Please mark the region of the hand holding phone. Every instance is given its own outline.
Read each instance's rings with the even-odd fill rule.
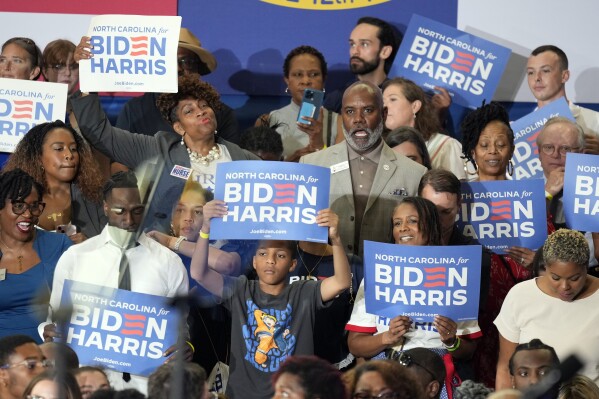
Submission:
[[[315,119],[318,119],[324,96],[324,91],[308,88],[303,91],[304,92],[297,119],[297,122],[310,125],[312,123],[302,118],[307,117]]]

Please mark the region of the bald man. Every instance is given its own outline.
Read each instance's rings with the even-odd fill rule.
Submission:
[[[406,196],[416,195],[420,178],[427,168],[393,151],[382,140],[385,112],[381,91],[377,86],[369,82],[356,82],[347,88],[343,95],[341,112],[345,141],[326,149],[301,157],[300,162],[331,168],[331,185],[329,201],[331,207],[339,216],[339,230],[347,253],[362,256],[364,240],[388,242],[390,236],[392,212],[396,204]]]

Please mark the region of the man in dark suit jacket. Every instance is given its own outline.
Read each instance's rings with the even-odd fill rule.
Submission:
[[[339,230],[347,252],[362,256],[364,240],[389,242],[391,235],[391,220],[393,209],[405,196],[416,195],[420,177],[427,171],[425,167],[395,152],[385,144],[382,138],[385,113],[381,91],[376,85],[368,82],[355,82],[344,92],[342,103],[343,130],[346,140],[325,150],[312,153],[301,158],[300,162],[331,168],[330,206],[339,216]]]

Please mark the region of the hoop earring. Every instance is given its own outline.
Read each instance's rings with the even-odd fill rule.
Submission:
[[[286,87],[285,91],[283,92],[288,93],[289,93],[289,87]]]
[[[464,161],[464,170],[467,175],[469,175],[474,176],[478,174],[478,169],[476,164],[472,160],[472,164],[473,166],[475,171],[474,173],[469,171],[468,168],[468,162],[470,162],[470,160],[466,159]]]
[[[183,145],[181,146],[185,145],[184,140],[184,139],[186,132],[183,132],[182,137],[180,143],[180,145]]]
[[[509,176],[513,176],[514,168],[514,166],[512,161],[510,158],[507,168],[507,172]]]

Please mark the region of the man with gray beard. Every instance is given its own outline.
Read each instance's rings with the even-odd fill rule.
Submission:
[[[359,81],[347,88],[343,95],[341,112],[345,141],[323,150],[301,157],[300,162],[331,168],[331,184],[329,202],[331,209],[339,215],[339,231],[347,253],[362,256],[364,240],[389,242],[392,228],[391,218],[394,207],[403,197],[416,195],[420,178],[426,171],[425,167],[395,152],[383,142],[382,135],[386,111],[383,105],[382,94],[379,88],[372,83]]]

